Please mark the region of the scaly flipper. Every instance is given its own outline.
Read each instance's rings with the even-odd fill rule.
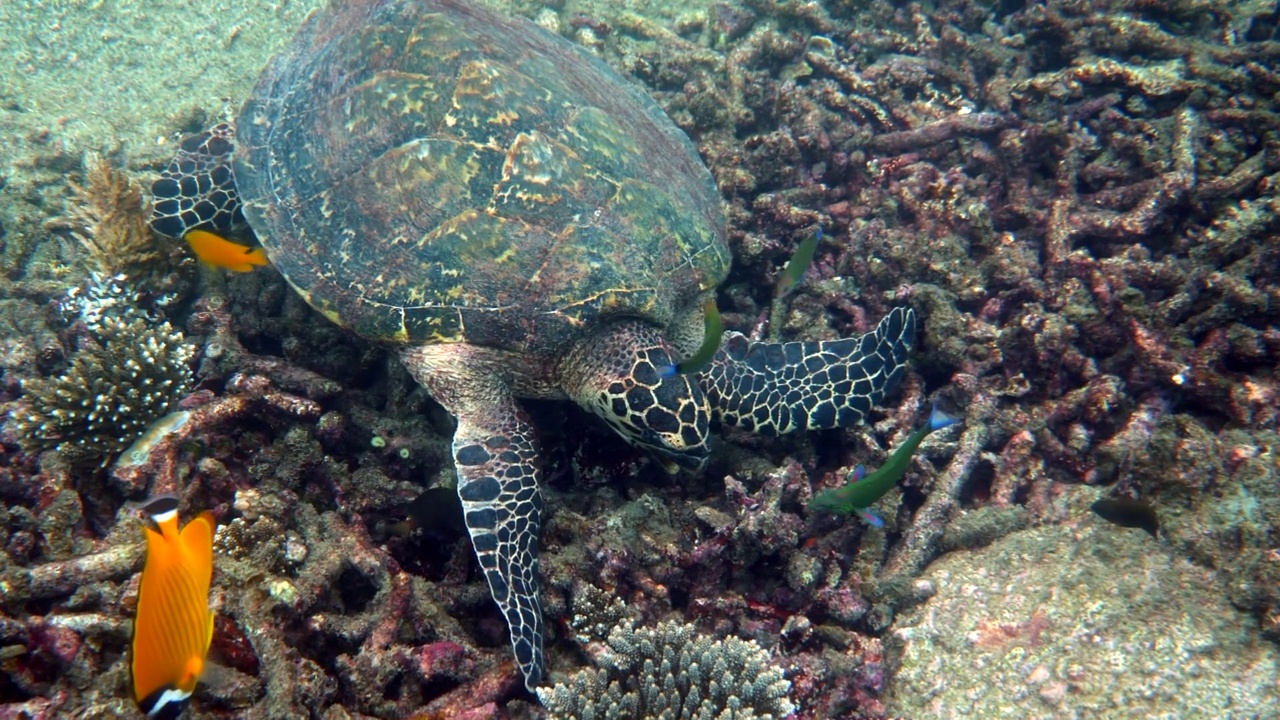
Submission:
[[[150,225],[159,234],[179,239],[193,229],[202,228],[222,234],[242,229],[246,224],[234,178],[231,162],[235,139],[235,129],[231,124],[221,123],[207,131],[183,139],[173,160],[153,184],[151,190],[154,200]]]
[[[509,624],[513,653],[530,691],[540,683],[542,671],[543,640],[538,544],[542,501],[538,485],[537,450],[532,428],[521,410],[511,398],[501,409],[491,409],[480,418],[457,412],[458,426],[452,445],[458,476],[458,492],[475,552],[492,594]]]
[[[895,308],[870,332],[860,337],[827,341],[776,343],[751,343],[739,333],[727,333],[718,353],[703,374],[702,383],[714,412],[721,423],[763,434],[782,434],[800,430],[845,427],[859,423],[902,376],[915,335],[915,316],[911,308]]]
[[[513,653],[528,689],[532,691],[541,681],[543,668],[543,618],[540,603],[540,574],[538,547],[542,501],[539,486],[538,448],[532,425],[504,382],[497,376],[458,357],[445,368],[435,363],[442,346],[409,348],[401,355],[409,371],[458,420],[452,446],[465,522],[479,563],[484,572],[493,598],[508,622]]]

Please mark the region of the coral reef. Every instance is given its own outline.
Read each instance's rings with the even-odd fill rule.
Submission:
[[[530,402],[548,459],[543,563],[550,674],[641,707],[641,673],[620,677],[611,631],[686,633],[758,643],[784,669],[796,718],[921,717],[942,703],[986,710],[1001,702],[989,688],[1012,687],[1018,716],[1112,709],[1102,687],[1159,711],[1221,716],[1225,700],[1274,702],[1275,644],[1280,641],[1280,132],[1280,37],[1274,3],[1112,0],[989,3],[764,2],[628,9],[604,0],[514,3],[642,83],[698,144],[726,199],[735,265],[718,298],[726,326],[760,338],[815,339],[858,334],[892,305],[910,303],[922,319],[918,357],[890,405],[863,428],[771,439],[730,433],[700,476],[674,478],[570,407]],[[23,448],[16,413],[0,451],[0,716],[113,716],[128,713],[126,653],[140,538],[121,502],[154,491],[180,492],[186,510],[212,508],[219,519],[215,653],[229,668],[227,683],[200,685],[194,712],[261,717],[531,718],[544,716],[507,661],[507,638],[462,535],[413,521],[411,502],[452,475],[449,419],[381,349],[358,342],[311,311],[274,272],[206,278],[198,300],[165,305],[164,317],[200,350],[192,393],[104,475],[72,467],[53,439]],[[72,369],[80,352],[102,352],[93,327],[139,321],[169,289],[169,275],[123,295],[83,293],[60,323],[55,306],[91,248],[48,231],[107,239],[93,224],[133,202],[117,171],[91,162],[72,192],[71,222],[56,220],[83,156],[48,118],[48,134],[27,134],[0,205],[0,401],[10,406]],[[885,529],[807,512],[814,491],[842,484],[853,466],[877,467],[938,399],[965,418],[962,427],[926,439],[900,487],[877,503]],[[1084,509],[1099,495],[1141,498],[1160,515],[1161,538],[1105,525]],[[809,270],[772,313],[781,268],[818,226],[824,232]],[[221,115],[216,99],[165,120],[168,129]],[[238,44],[234,63],[270,48]],[[138,158],[129,168],[155,170],[159,159]]]
[[[97,154],[89,153],[84,158],[84,185],[68,180],[71,196],[67,215],[47,222],[46,229],[67,231],[77,240],[86,253],[93,272],[106,276],[124,275],[137,279],[154,280],[150,277],[162,262],[160,248],[147,225],[148,211],[140,183],[127,173],[114,167]]]
[[[625,594],[659,599],[767,638],[791,639],[795,663],[816,647],[851,649],[891,627],[896,614],[931,596],[919,572],[946,550],[981,547],[1019,528],[1067,519],[1058,497],[1072,484],[1107,485],[1155,504],[1177,552],[1221,571],[1224,593],[1258,619],[1265,637],[1277,636],[1277,555],[1274,434],[1280,346],[1276,238],[1280,163],[1274,128],[1275,15],[1245,3],[1211,16],[1196,2],[1167,6],[1107,0],[1000,6],[955,2],[934,5],[762,3],[690,16],[677,28],[631,15],[595,19],[626,39],[604,38],[603,55],[648,82],[671,115],[695,136],[729,200],[737,268],[720,297],[727,324],[757,335],[778,331],[768,317],[769,293],[797,241],[825,228],[814,264],[781,323],[784,338],[855,333],[892,302],[910,301],[925,317],[919,377],[909,379],[892,412],[870,429],[785,445],[799,466],[776,470],[782,451],[746,437],[733,440],[766,458],[730,457],[723,500],[709,503],[705,486],[663,492],[666,512],[638,515],[638,501],[613,516],[637,535],[610,534],[606,522],[564,517],[565,543],[587,542],[593,568]],[[880,504],[891,521],[887,532],[807,517],[800,509],[816,487],[837,487],[855,463],[874,467],[916,422],[933,392],[966,411],[962,431],[926,444],[903,489]],[[874,693],[824,713],[876,713]],[[795,683],[803,711],[825,716],[800,677]],[[878,653],[870,643],[862,651],[871,678]],[[786,592],[763,581],[785,570]]]
[[[670,620],[651,628],[637,628],[629,622],[613,627],[605,641],[608,649],[601,657],[601,667],[579,670],[565,682],[537,691],[552,717],[588,720],[657,719],[741,720],[783,718],[795,710],[787,695],[790,685],[779,668],[772,667],[768,653],[755,642],[732,637],[720,640],[700,635],[694,626]]]
[[[25,448],[31,451],[55,449],[76,460],[101,460],[105,462],[139,438],[151,424],[167,414],[189,390],[193,379],[189,365],[195,354],[195,347],[167,322],[153,320],[127,302],[127,286],[122,275],[110,279],[107,290],[98,282],[80,305],[78,318],[87,331],[80,336],[81,347],[73,353],[66,371],[54,378],[30,378],[23,383],[23,402],[13,411],[10,423]]]

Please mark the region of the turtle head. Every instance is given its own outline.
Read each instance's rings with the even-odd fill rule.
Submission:
[[[663,370],[675,364],[671,349],[657,330],[639,320],[619,321],[582,342],[563,359],[562,376],[566,392],[582,406],[601,417],[628,442],[654,454],[672,474],[682,469],[698,470],[704,465],[709,454],[710,411],[708,402],[696,375],[678,374],[665,378]]]

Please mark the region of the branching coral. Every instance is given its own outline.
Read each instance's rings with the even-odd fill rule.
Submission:
[[[130,445],[158,418],[164,416],[191,387],[190,362],[196,350],[183,336],[166,322],[157,323],[138,317],[130,319],[109,315],[102,317],[96,329],[72,359],[66,371],[56,378],[27,380],[24,384],[25,398],[12,420],[25,445],[32,451],[56,449],[78,459],[104,459]]]
[[[580,670],[567,681],[537,692],[553,717],[580,720],[677,720],[767,720],[785,717],[795,710],[787,695],[790,685],[779,669],[771,665],[769,654],[755,642],[732,637],[720,641],[701,634],[692,626],[669,620],[652,628],[635,628],[631,621],[613,628],[607,640],[608,649],[598,668]]]
[[[578,584],[573,595],[572,609],[573,613],[568,623],[574,631],[574,637],[579,643],[604,642],[614,628],[620,626],[629,616],[629,607],[615,595],[611,595],[591,584],[583,582]]]

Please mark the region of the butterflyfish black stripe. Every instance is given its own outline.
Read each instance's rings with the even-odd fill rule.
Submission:
[[[178,511],[179,499],[173,495],[166,494],[157,496],[145,502],[137,507],[141,510],[153,518],[158,515],[163,515]]]

